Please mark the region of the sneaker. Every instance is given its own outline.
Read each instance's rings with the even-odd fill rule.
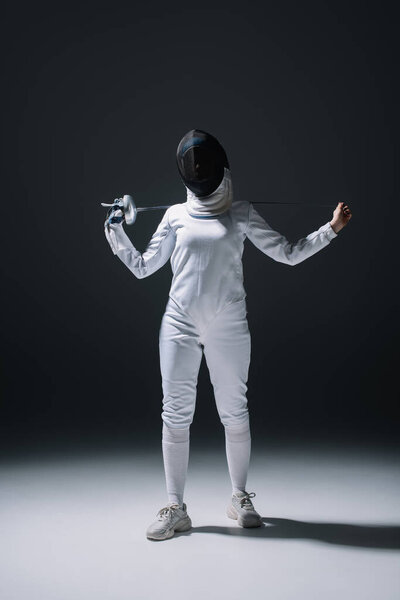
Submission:
[[[157,540],[164,540],[173,537],[175,532],[187,531],[193,526],[190,518],[187,513],[187,507],[185,503],[182,507],[175,503],[169,503],[166,507],[162,508],[157,514],[157,519],[151,524],[147,530],[146,535],[148,539]]]
[[[227,509],[227,515],[229,518],[237,520],[239,526],[244,527],[259,527],[263,525],[261,517],[256,511],[251,500],[256,494],[253,492],[249,493],[245,492],[238,492],[234,494],[233,493],[231,503]]]

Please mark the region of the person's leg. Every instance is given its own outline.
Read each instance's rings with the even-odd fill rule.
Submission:
[[[260,527],[263,523],[260,515],[255,509],[251,499],[255,496],[255,492],[247,493],[246,488],[247,476],[250,457],[251,441],[246,394],[251,342],[246,315],[247,313],[245,301],[241,301],[228,306],[212,321],[207,329],[204,351],[209,369],[218,411],[225,430],[227,460],[232,486],[232,496],[227,511],[227,516],[236,520],[240,527]]]
[[[214,391],[217,409],[222,423],[225,429],[226,452],[233,493],[245,491],[251,451],[251,439],[246,392],[251,349],[251,340],[246,315],[246,301],[241,301],[229,305],[219,313],[209,325],[206,332],[203,336],[204,342],[204,351]]]
[[[185,428],[170,428],[163,422],[162,435],[162,447],[164,468],[168,500],[169,503],[175,503],[182,507],[183,505],[183,498],[188,466],[190,438],[189,427]]]
[[[238,427],[230,426],[225,426],[225,439],[227,462],[231,480],[233,493],[242,492],[246,491],[246,485],[250,459],[251,449],[251,439],[249,421],[247,418],[247,421]]]
[[[162,430],[162,449],[168,501],[183,506],[183,497],[189,458],[189,433],[195,409],[196,393],[198,374],[202,358],[202,350],[195,327],[189,318],[175,306],[173,302],[169,301],[161,324],[159,342],[163,393]]]

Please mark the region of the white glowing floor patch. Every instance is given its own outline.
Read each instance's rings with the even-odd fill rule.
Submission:
[[[394,454],[318,448],[271,450],[253,455],[247,489],[256,492],[255,507],[265,519],[265,527],[257,530],[241,530],[224,514],[231,490],[223,454],[192,451],[185,499],[194,529],[164,542],[150,542],[145,537],[145,529],[166,502],[161,453],[147,454],[132,452],[65,459],[1,463],[0,520],[0,599],[5,600],[153,600],[242,599],[301,600],[314,598],[350,600],[397,600],[400,596],[399,530],[400,522],[400,485],[398,457]]]

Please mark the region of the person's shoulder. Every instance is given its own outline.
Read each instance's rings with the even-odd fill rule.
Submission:
[[[169,206],[167,210],[169,216],[174,216],[182,214],[184,211],[186,202],[184,203],[177,203]]]
[[[233,200],[230,211],[233,221],[240,232],[245,235],[246,230],[248,222],[249,210],[250,203],[247,201],[243,201]]]
[[[185,208],[185,204],[187,203],[178,203],[176,204],[170,205],[167,209],[165,214],[170,224],[172,225],[182,218],[182,215],[184,215],[186,209]]]
[[[250,204],[248,201],[240,200],[236,200],[232,202],[231,208],[231,212],[237,220],[247,222],[249,211]]]

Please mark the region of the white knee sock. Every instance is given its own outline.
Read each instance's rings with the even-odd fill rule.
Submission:
[[[229,471],[232,484],[232,492],[235,493],[241,491],[245,491],[250,458],[251,446],[251,439],[249,421],[237,426],[225,426],[226,453]]]
[[[183,497],[188,465],[189,455],[189,427],[183,428],[172,428],[163,423],[162,436],[162,446],[165,475],[168,498],[168,502],[175,502],[182,506],[183,504]]]

